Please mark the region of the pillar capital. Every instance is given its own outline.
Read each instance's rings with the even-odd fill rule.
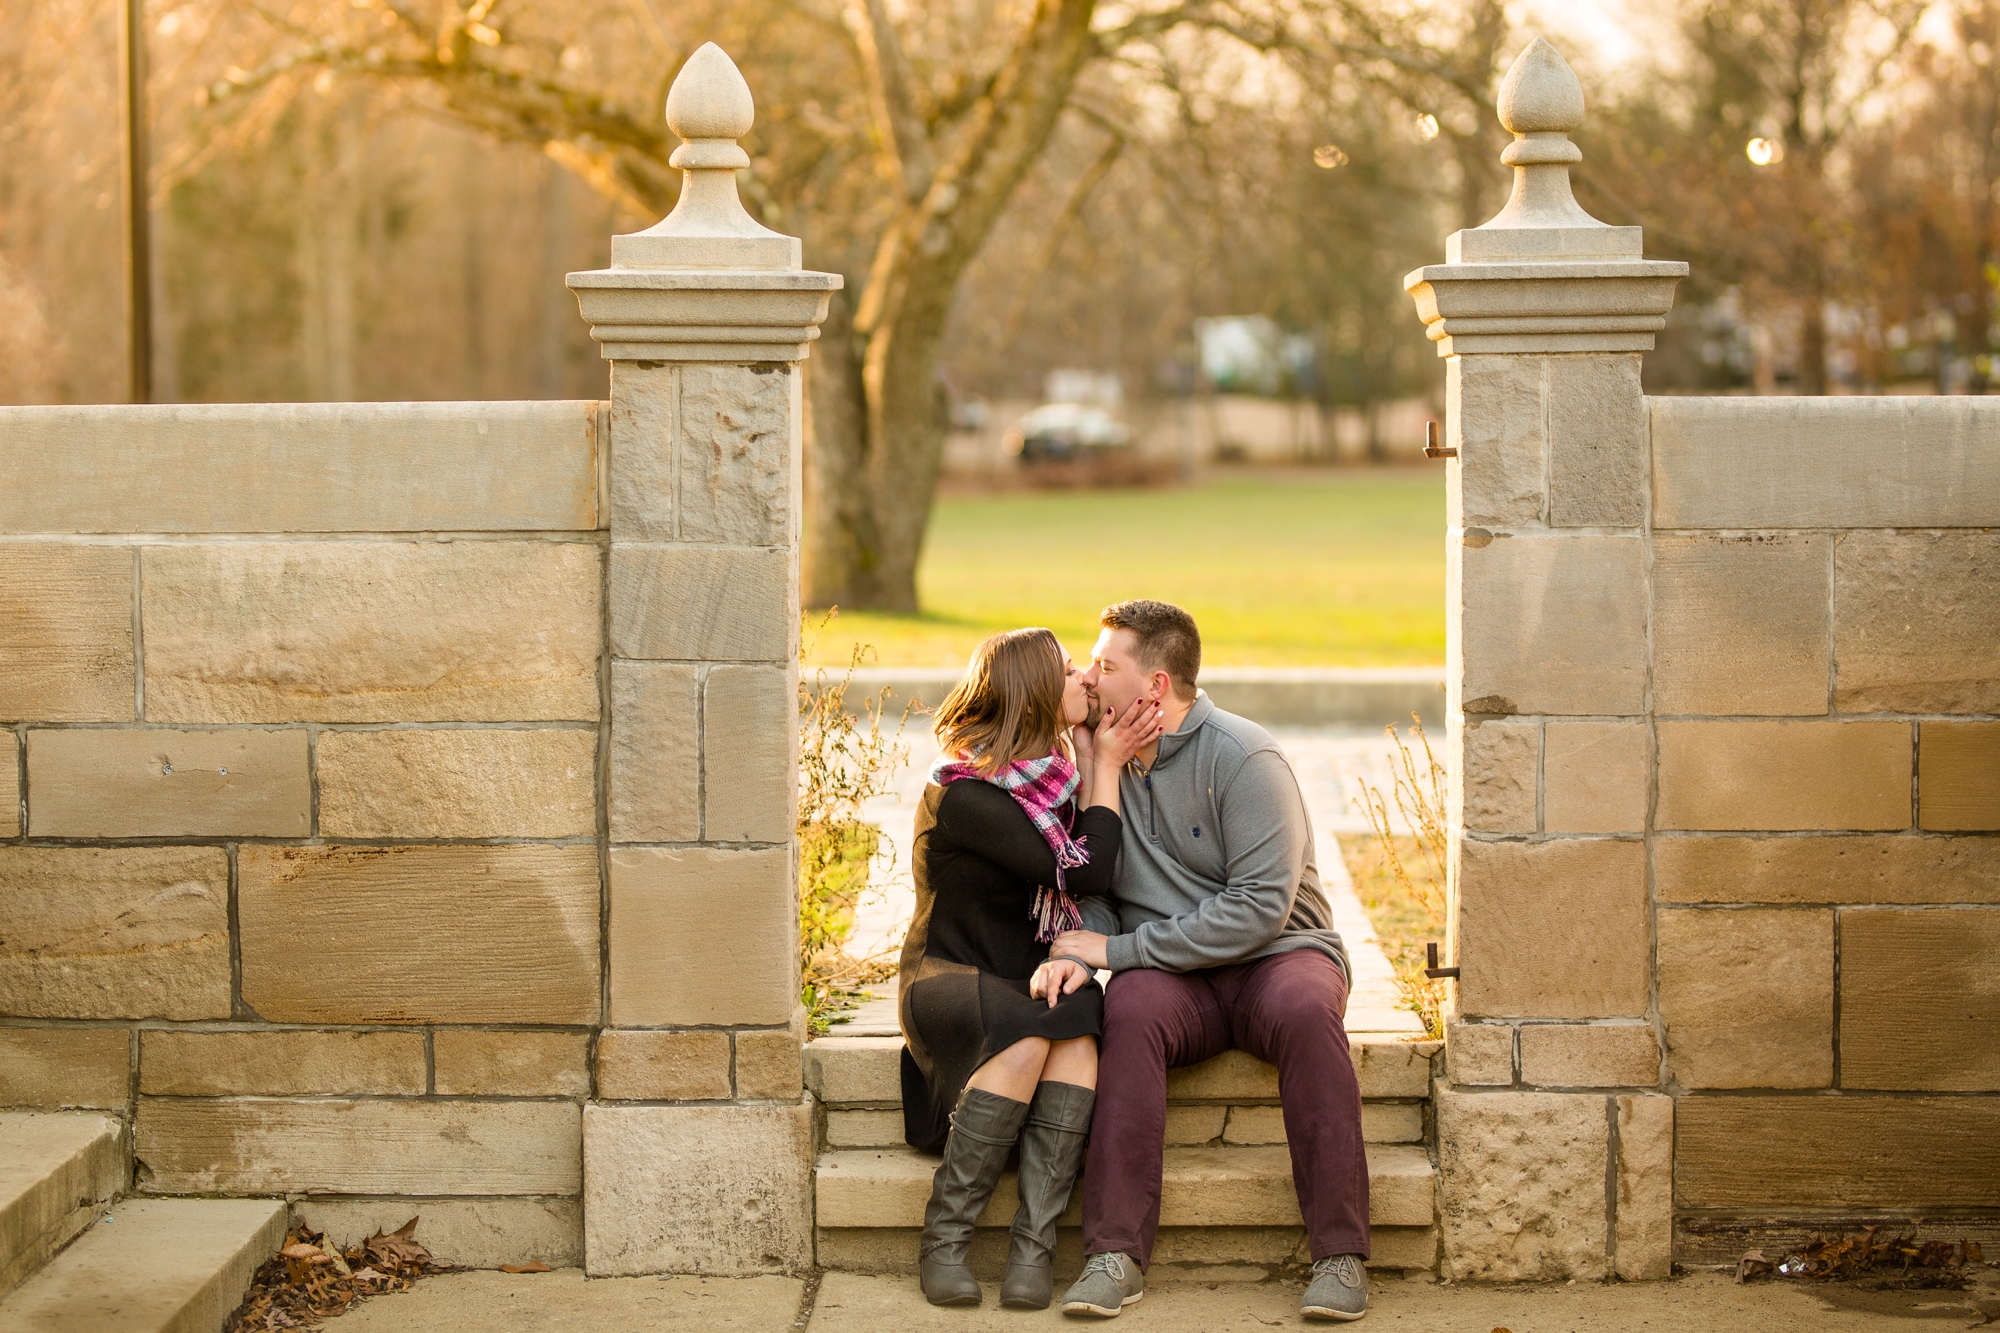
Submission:
[[[1447,241],[1447,263],[1417,269],[1404,282],[1441,356],[1482,353],[1622,352],[1651,350],[1672,303],[1675,285],[1689,270],[1684,262],[1644,259],[1642,228],[1611,226],[1592,217],[1574,200],[1569,171],[1583,156],[1568,136],[1584,119],[1583,91],[1573,71],[1551,43],[1537,37],[1518,57],[1503,80],[1496,103],[1500,121],[1515,136],[1500,157],[1515,173],[1514,189],[1502,211],[1483,225],[1454,233]]]
[[[665,110],[669,128],[683,140],[669,161],[684,174],[680,196],[670,215],[641,232],[613,237],[610,268],[572,273],[566,279],[606,359],[617,361],[795,362],[805,359],[841,275],[801,269],[801,241],[762,226],[742,208],[735,173],[751,163],[738,141],[754,124],[754,100],[738,68],[719,46],[708,42],[687,60],[669,92]]]

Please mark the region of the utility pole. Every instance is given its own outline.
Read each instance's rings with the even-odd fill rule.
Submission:
[[[124,232],[129,321],[130,380],[129,397],[133,403],[146,403],[152,400],[152,336],[150,202],[150,165],[144,0],[123,0],[120,42],[126,208]]]

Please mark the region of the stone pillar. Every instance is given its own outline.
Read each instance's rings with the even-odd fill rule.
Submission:
[[[1446,1265],[1453,1277],[1495,1281],[1665,1276],[1670,1262],[1672,1099],[1662,1095],[1646,837],[1652,790],[1648,625],[1649,447],[1639,372],[1687,265],[1643,259],[1641,228],[1605,226],[1576,205],[1568,172],[1582,154],[1567,136],[1584,118],[1582,88],[1557,50],[1539,38],[1516,59],[1499,90],[1499,120],[1516,137],[1501,156],[1516,172],[1512,198],[1492,221],[1449,237],[1446,263],[1416,270],[1405,282],[1448,370],[1448,647],[1448,724],[1452,777],[1451,952],[1462,972],[1447,1026],[1447,1077],[1436,1096]]]
[[[595,1049],[596,1096],[585,1117],[586,1267],[593,1275],[672,1272],[734,1274],[804,1268],[811,1263],[812,1116],[802,1094],[796,946],[796,723],[802,363],[840,276],[800,269],[801,242],[759,226],[740,205],[734,173],[750,164],[738,141],[753,125],[752,94],[728,55],[711,43],[689,58],[667,97],[667,122],[684,141],[670,159],[685,181],[674,212],[647,231],[613,238],[611,267],[567,276],[610,368],[608,633],[610,650],[608,1024]]]

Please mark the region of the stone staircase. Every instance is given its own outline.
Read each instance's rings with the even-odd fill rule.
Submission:
[[[283,1244],[288,1211],[283,1200],[123,1199],[132,1175],[125,1125],[113,1117],[89,1113],[0,1112],[0,1328],[9,1333],[217,1333],[241,1299],[257,1267]]]
[[[1291,1176],[1273,1066],[1232,1051],[1205,1064],[1171,1072],[1160,1230],[1153,1272],[1193,1280],[1259,1280],[1309,1258]],[[872,1273],[915,1273],[917,1237],[936,1159],[905,1146],[902,1139],[899,1063],[902,1040],[876,1028],[877,1035],[832,1035],[806,1045],[806,1078],[819,1106],[815,1202],[817,1260],[821,1268]],[[1437,1267],[1436,1174],[1429,1149],[1431,1062],[1441,1044],[1396,1034],[1357,1034],[1350,1044],[1361,1086],[1371,1185],[1372,1268],[1432,1271]],[[1009,1171],[980,1221],[972,1262],[983,1278],[998,1279],[1017,1198]],[[1073,1273],[1081,1266],[1080,1191],[1061,1223],[1058,1273]]]

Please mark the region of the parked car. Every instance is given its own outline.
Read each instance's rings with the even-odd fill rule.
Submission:
[[[1066,461],[1097,456],[1099,451],[1120,448],[1131,443],[1130,429],[1103,408],[1072,403],[1048,403],[1031,410],[1004,436],[1004,447],[1024,464],[1056,460]]]

